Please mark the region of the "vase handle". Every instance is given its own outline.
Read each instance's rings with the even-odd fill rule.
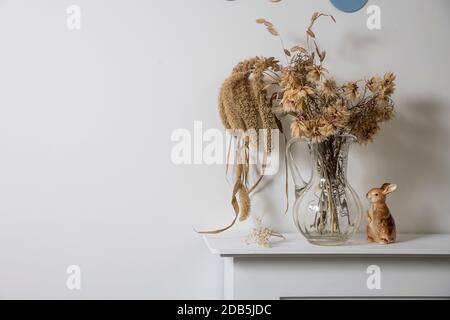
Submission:
[[[293,145],[301,141],[304,142],[308,143],[309,141],[307,139],[303,138],[295,137],[296,138],[291,138],[288,142],[286,146],[286,155],[288,166],[292,176],[295,186],[296,191],[296,195],[297,195],[297,191],[304,188],[308,183],[302,176],[299,169],[294,160],[291,149]]]

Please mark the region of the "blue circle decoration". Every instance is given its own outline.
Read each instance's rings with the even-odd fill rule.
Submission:
[[[355,12],[361,9],[365,6],[368,1],[369,0],[330,0],[333,5],[338,9],[344,12],[350,13]]]

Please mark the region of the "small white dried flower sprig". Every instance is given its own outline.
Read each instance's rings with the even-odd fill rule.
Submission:
[[[261,219],[257,219],[256,222],[256,227],[251,229],[250,232],[247,237],[246,242],[248,244],[256,243],[258,245],[262,247],[266,247],[266,248],[270,247],[270,238],[273,237],[278,237],[284,239],[285,239],[283,235],[279,233],[275,232],[271,229],[262,225],[262,223]]]

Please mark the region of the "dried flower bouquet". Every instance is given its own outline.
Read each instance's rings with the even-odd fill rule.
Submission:
[[[313,14],[306,32],[307,46],[297,45],[287,49],[282,38],[272,23],[264,19],[259,19],[255,22],[266,27],[270,34],[279,38],[287,64],[282,64],[273,57],[258,57],[242,61],[233,70],[222,86],[219,98],[219,111],[224,126],[228,129],[240,129],[247,133],[250,129],[282,129],[280,119],[288,116],[292,137],[302,137],[318,143],[318,150],[321,170],[330,188],[336,187],[346,174],[339,166],[339,158],[342,139],[337,138],[343,135],[353,135],[361,145],[371,141],[380,128],[380,123],[392,119],[394,115],[394,104],[391,97],[395,89],[395,76],[392,72],[385,73],[383,77],[374,76],[365,80],[351,81],[338,85],[324,66],[326,52],[321,50],[317,44],[313,26],[319,18],[326,17],[336,22],[332,15],[317,12]],[[249,167],[244,156],[242,163],[237,165],[233,197],[233,205],[236,213],[243,221],[248,217],[250,210],[249,190],[253,190],[246,179]],[[239,144],[248,152],[250,135],[237,137],[243,141]],[[265,144],[267,154],[271,153],[271,144],[270,135],[266,135]],[[229,227],[212,232],[220,232],[234,225],[236,218]]]

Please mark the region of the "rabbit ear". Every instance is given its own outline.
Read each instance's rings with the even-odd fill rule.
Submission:
[[[384,185],[383,183],[382,189],[383,191],[381,192],[385,195],[390,193],[396,190],[397,189],[397,185],[396,184],[386,183]]]

